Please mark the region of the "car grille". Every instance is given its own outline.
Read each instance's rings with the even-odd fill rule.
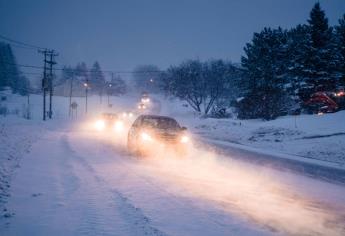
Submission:
[[[176,142],[178,138],[179,137],[175,134],[167,133],[163,133],[159,135],[160,139],[167,142]]]

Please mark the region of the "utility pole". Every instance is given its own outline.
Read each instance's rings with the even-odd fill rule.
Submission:
[[[74,72],[70,72],[73,73],[71,78],[70,79],[70,88],[69,103],[69,117],[71,117],[72,103],[73,86],[74,74]]]
[[[49,86],[49,119],[52,119],[52,106],[53,88],[53,65],[57,64],[56,63],[53,59],[55,58],[53,57],[59,55],[53,51],[55,50],[51,50],[49,54],[50,58],[50,61],[47,62],[50,66]]]
[[[88,88],[89,86],[88,79],[87,77],[85,84],[84,82],[85,92],[85,112],[87,115],[88,101]]]
[[[112,85],[114,76],[114,74],[115,73],[111,72],[111,82],[109,83],[109,87],[107,88],[108,102],[108,108],[110,105],[110,101],[109,97],[112,92],[112,87],[111,89]]]
[[[45,122],[46,118],[46,101],[47,83],[47,69],[46,65],[47,57],[48,50],[46,49],[44,50],[39,50],[39,53],[43,53],[44,55],[44,68],[42,81],[43,99],[43,119]]]
[[[53,86],[52,82],[53,76],[53,70],[52,66],[57,63],[53,61],[53,57],[59,55],[52,50],[45,49],[43,50],[39,50],[39,53],[42,53],[44,56],[44,67],[42,83],[43,97],[43,120],[46,120],[46,113],[47,115],[46,108],[46,96],[48,89],[50,93],[49,102],[50,100],[49,109],[49,117],[51,120],[52,116],[52,106]],[[47,73],[48,67],[47,69],[47,64],[49,64],[49,77]],[[47,59],[48,55],[50,57],[48,61]]]

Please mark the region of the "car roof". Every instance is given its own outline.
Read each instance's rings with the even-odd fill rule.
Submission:
[[[139,118],[150,118],[165,119],[171,119],[176,120],[172,117],[167,116],[155,115],[149,115],[145,114],[147,115],[140,115]]]

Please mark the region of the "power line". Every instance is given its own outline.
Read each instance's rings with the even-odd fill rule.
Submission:
[[[24,49],[28,49],[43,50],[47,50],[47,48],[27,43],[12,39],[6,36],[0,35],[0,38],[10,42],[15,43],[10,45]],[[113,74],[111,73],[120,74],[132,74],[151,73],[159,73],[164,72],[160,70],[148,71],[125,71],[105,70],[100,70],[100,72]],[[40,66],[29,65],[15,64],[3,62],[6,64],[10,64],[15,65],[21,67],[31,68],[38,69],[44,69],[44,67]],[[54,71],[61,70],[59,71],[66,69],[66,68],[55,68],[53,69]],[[81,70],[74,69],[70,69],[74,72],[80,72]],[[85,72],[93,72],[96,70],[85,70]],[[71,70],[69,69],[67,67],[67,70]]]
[[[4,70],[0,69],[0,72],[2,72],[10,74],[17,74],[32,75],[40,75],[43,73],[35,72],[24,72],[20,71],[19,73],[16,73],[12,71]]]
[[[100,72],[106,73],[123,74],[132,74],[151,73],[160,73],[165,72],[161,70],[143,71],[125,71],[105,70],[100,70]],[[39,69],[41,70],[45,68],[41,66],[22,64],[18,64],[3,62],[4,63],[10,65],[15,65],[15,66],[28,68]],[[66,68],[53,68],[54,71],[60,71],[65,70],[75,72],[83,72],[81,71],[90,72],[97,72],[99,71],[92,70],[82,70]]]
[[[41,50],[46,49],[43,47],[37,46],[32,44],[26,43],[16,40],[6,37],[7,36],[0,35],[0,38],[13,43],[27,47],[32,49]]]
[[[2,62],[3,63],[9,65],[11,65],[19,67],[33,68],[36,69],[41,69],[45,68],[41,66],[27,65],[14,63]]]
[[[44,50],[48,50],[46,48],[39,46],[27,43],[12,39],[8,37],[1,35],[0,34],[0,38],[10,42],[12,42],[11,45],[19,48],[26,49]],[[98,72],[114,74],[136,74],[155,73],[160,73],[165,72],[160,70],[144,71],[125,71],[105,70],[101,70]],[[8,64],[15,65],[19,67],[31,68],[35,69],[39,69],[41,70],[45,68],[41,66],[30,65],[16,64],[15,64],[3,62],[3,63]],[[52,70],[56,71],[60,71],[65,69],[68,70],[75,72],[81,72],[81,70],[64,68],[53,68]],[[85,70],[85,72],[95,72],[95,70]]]
[[[20,45],[13,44],[11,43],[6,43],[12,46],[12,47],[28,50],[32,50],[36,51],[38,49],[33,48]]]

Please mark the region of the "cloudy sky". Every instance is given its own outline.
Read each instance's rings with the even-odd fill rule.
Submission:
[[[163,69],[172,64],[178,63],[185,59],[192,58],[206,59],[211,58],[221,58],[239,62],[242,54],[244,45],[251,40],[253,32],[260,31],[264,26],[290,28],[299,23],[305,23],[316,0],[208,0],[123,0],[4,0],[0,0],[0,35],[44,47],[53,48],[59,52],[57,59],[60,66],[84,61],[89,65],[98,60],[104,69],[117,70],[132,70],[137,64],[154,64]],[[338,20],[345,12],[345,0],[328,0],[320,2],[328,17],[331,25],[336,24]],[[15,48],[18,63],[38,65],[42,65],[42,56],[33,50]]]

